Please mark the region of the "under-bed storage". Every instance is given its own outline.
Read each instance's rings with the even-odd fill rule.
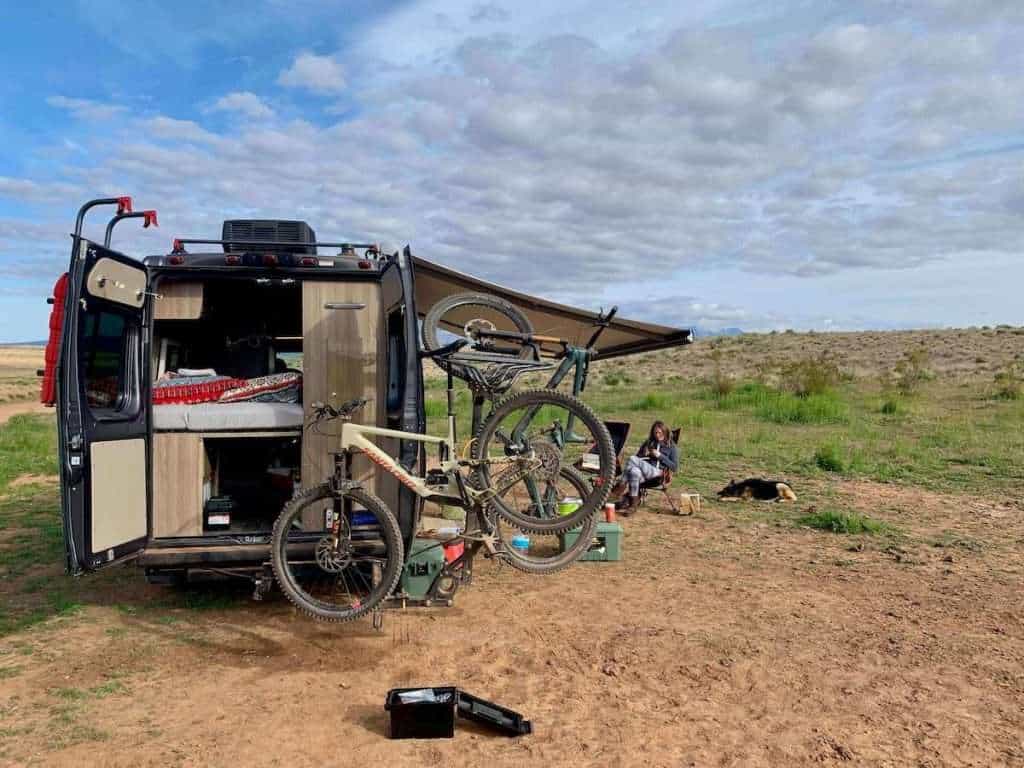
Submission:
[[[198,537],[210,535],[266,533],[270,530],[282,506],[292,495],[301,463],[300,430],[265,432],[251,430],[242,432],[158,432],[153,435],[153,537],[158,538]]]

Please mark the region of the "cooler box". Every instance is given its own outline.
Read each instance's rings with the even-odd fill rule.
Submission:
[[[400,586],[409,598],[420,599],[424,598],[435,579],[445,565],[445,551],[438,540],[415,538],[401,575]]]
[[[580,561],[620,561],[622,556],[622,546],[623,528],[619,522],[598,522],[593,542],[587,552],[581,556]],[[576,541],[579,534],[579,527],[568,531],[561,535],[562,552],[571,547]]]

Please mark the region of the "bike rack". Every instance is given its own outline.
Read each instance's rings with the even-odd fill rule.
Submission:
[[[117,214],[119,215],[132,212],[132,198],[129,196],[118,196],[120,197],[99,198],[88,201],[81,206],[76,217],[76,223],[73,236],[76,240],[80,239],[85,217],[88,211],[95,207],[105,205],[118,205]]]

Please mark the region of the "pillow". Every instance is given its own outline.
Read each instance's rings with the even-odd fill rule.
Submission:
[[[265,402],[296,403],[300,402],[300,395],[302,375],[296,372],[286,372],[244,380],[239,386],[224,391],[220,396],[218,402],[224,403],[250,401]]]

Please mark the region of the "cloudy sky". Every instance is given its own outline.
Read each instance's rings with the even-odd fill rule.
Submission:
[[[74,212],[87,197],[133,194],[138,208],[158,208],[162,227],[154,233],[122,224],[118,246],[132,254],[166,252],[174,235],[217,237],[223,217],[306,218],[323,238],[380,241],[515,287],[590,308],[621,304],[633,316],[708,328],[887,328],[1024,322],[1024,4],[1016,0],[869,0],[565,2],[329,2],[290,0],[180,2],[85,0],[76,4],[5,4],[0,73],[0,342],[46,337],[46,292],[67,261]]]

